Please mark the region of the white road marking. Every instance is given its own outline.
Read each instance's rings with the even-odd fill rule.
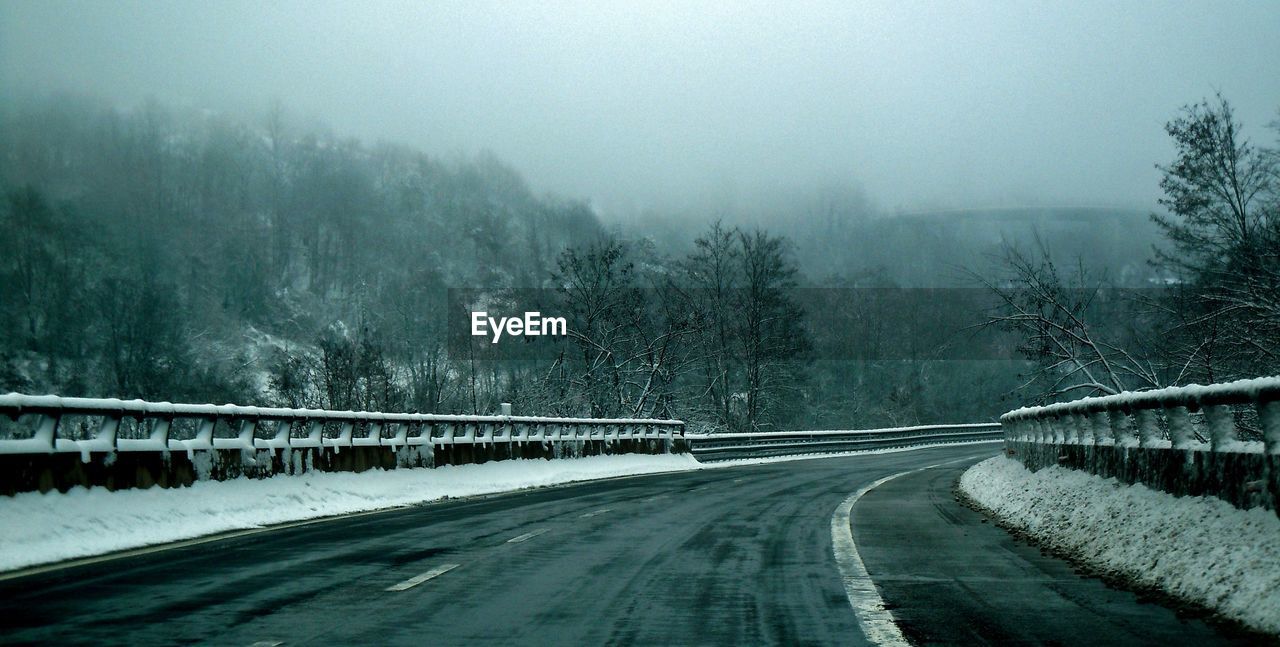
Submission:
[[[733,482],[736,483],[740,483],[746,480],[742,478],[738,478],[740,479],[734,479]]]
[[[256,641],[258,642],[251,643],[248,647],[277,647],[284,643],[281,641]]]
[[[863,632],[872,643],[883,646],[904,647],[909,645],[884,603],[859,554],[852,536],[850,515],[852,508],[862,496],[884,483],[902,476],[978,457],[971,456],[905,471],[882,478],[859,490],[842,501],[832,516],[831,527],[833,550],[847,596]]]
[[[589,518],[612,511],[610,508],[602,508],[594,511],[582,514],[579,518]]]
[[[644,499],[645,502],[664,499],[669,497],[669,495],[664,494],[662,495],[658,495],[654,496]]]
[[[511,538],[505,543],[521,543],[545,533],[548,532],[549,529],[543,528]]]
[[[392,592],[403,591],[412,588],[461,566],[458,564],[443,564],[430,570],[399,583],[386,588],[385,591]]]

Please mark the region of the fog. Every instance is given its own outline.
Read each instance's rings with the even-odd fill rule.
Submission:
[[[837,185],[861,188],[881,209],[906,211],[981,206],[1098,204],[1150,209],[1159,193],[1155,164],[1171,156],[1162,125],[1183,105],[1220,91],[1232,101],[1239,117],[1258,140],[1280,104],[1279,6],[1268,3],[905,3],[901,2],[765,3],[315,3],[197,2],[93,3],[11,2],[0,4],[0,85],[19,92],[81,92],[128,106],[149,98],[253,117],[277,101],[297,115],[323,122],[340,134],[406,143],[440,156],[490,150],[525,174],[536,191],[589,200],[606,218],[641,211],[686,210],[704,205],[749,204],[774,192]]]

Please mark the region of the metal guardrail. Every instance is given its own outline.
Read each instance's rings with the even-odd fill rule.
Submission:
[[[685,434],[685,439],[694,455],[700,460],[727,460],[745,458],[821,453],[834,453],[958,442],[997,441],[1003,439],[1000,423],[975,423],[971,424],[946,424],[861,430],[712,434]]]
[[[1203,386],[1195,385],[1088,398],[1036,407],[1025,407],[1005,414],[1000,418],[1006,440],[1052,444],[1108,445],[1143,447],[1167,447],[1184,450],[1237,451],[1249,448],[1242,444],[1232,406],[1254,406],[1262,433],[1262,448],[1266,454],[1280,454],[1280,377],[1264,377]],[[1197,427],[1205,428],[1207,443],[1202,441],[1196,431]],[[1192,419],[1198,412],[1202,420]]]
[[[0,439],[0,454],[27,454],[77,452],[86,457],[93,452],[166,451],[198,451],[220,449],[257,450],[303,448],[341,448],[363,446],[385,446],[392,449],[415,446],[508,443],[542,443],[655,439],[668,441],[685,436],[682,420],[641,419],[602,419],[496,415],[480,416],[336,411],[227,405],[185,404],[131,400],[79,398],[11,393],[0,396],[0,413],[14,420],[28,415],[38,418],[31,438]],[[64,418],[73,416],[99,418],[95,432],[87,439],[66,438],[58,435]],[[174,420],[195,421],[193,438],[170,438]],[[145,438],[119,438],[122,421],[132,418],[146,434]],[[216,435],[220,428],[232,430],[230,437]]]

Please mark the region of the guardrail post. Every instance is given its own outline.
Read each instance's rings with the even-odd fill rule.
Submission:
[[[117,442],[118,429],[123,416],[115,415],[117,416],[104,416],[95,435],[94,440],[109,447],[113,452],[117,447]]]
[[[1227,449],[1234,443],[1235,433],[1234,414],[1227,405],[1209,405],[1204,408],[1204,413],[1209,429],[1211,451],[1223,451]]]
[[[81,462],[88,463],[91,459],[91,451],[95,449],[113,452],[117,450],[116,440],[119,426],[123,415],[116,414],[114,415],[104,415],[94,436],[92,443],[80,444]]]
[[[216,417],[203,418],[197,430],[195,440],[200,449],[213,449],[213,436],[217,421]]]
[[[1138,430],[1139,438],[1139,445],[1142,447],[1153,447],[1160,438],[1161,434],[1159,427],[1159,418],[1156,410],[1147,408],[1141,408],[1134,411],[1134,415]]]
[[[172,417],[164,417],[154,418],[153,426],[148,438],[153,443],[157,444],[167,452],[169,432],[172,422]],[[140,424],[142,419],[138,419]]]
[[[247,418],[240,421],[237,437],[242,449],[254,449],[254,434],[257,424],[257,419]]]
[[[48,414],[42,414],[39,424],[34,434],[33,438],[42,449],[47,447],[47,451],[50,453],[54,452],[56,448],[57,432],[60,426],[60,415]]]
[[[1260,421],[1263,431],[1265,450],[1267,454],[1280,454],[1280,400],[1265,402],[1259,402],[1257,407]]]
[[[1115,434],[1115,430],[1112,428],[1110,420],[1104,411],[1093,411],[1088,414],[1089,419],[1095,438],[1095,444],[1099,445],[1106,444],[1118,444],[1118,439]]]
[[[1124,446],[1133,446],[1137,444],[1137,440],[1127,415],[1123,411],[1116,409],[1108,411],[1105,414],[1109,420],[1110,427],[1116,440],[1117,444]]]
[[[1166,409],[1166,415],[1168,423],[1171,443],[1174,449],[1185,450],[1194,448],[1195,440],[1194,433],[1188,410],[1185,406],[1174,406]]]
[[[308,432],[307,439],[309,443],[313,443],[318,447],[320,446],[323,432],[324,424],[325,424],[323,420],[310,420],[308,426]]]
[[[347,421],[342,424],[338,438],[335,439],[334,446],[335,454],[339,453],[341,447],[351,447],[353,444],[353,435],[355,423],[352,421]]]
[[[290,441],[292,422],[287,420],[276,420],[276,432],[273,439],[276,443],[283,444],[287,450]]]
[[[365,440],[371,444],[382,445],[382,433],[386,423],[382,421],[369,421]]]
[[[1082,426],[1080,417],[1076,415],[1068,415],[1063,422],[1064,434],[1064,442],[1072,444],[1079,444],[1081,441],[1081,430]]]
[[[1089,419],[1087,415],[1081,414],[1076,414],[1070,417],[1075,421],[1075,429],[1080,438],[1080,445],[1098,445],[1098,430]]]

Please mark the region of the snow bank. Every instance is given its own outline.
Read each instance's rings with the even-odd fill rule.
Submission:
[[[78,487],[64,493],[22,493],[12,497],[0,497],[0,571],[275,524],[415,504],[448,497],[455,498],[612,477],[702,468],[688,455],[612,455],[563,460],[511,460],[472,465],[350,473],[311,473],[295,476],[198,482],[186,488],[111,491]]]
[[[1032,473],[1012,458],[996,457],[977,464],[960,478],[960,489],[971,499],[1048,546],[1074,556],[1093,567],[1207,607],[1259,630],[1280,634],[1280,517],[1264,509],[1240,510],[1220,499],[1183,497],[1059,467],[1051,467]]]

